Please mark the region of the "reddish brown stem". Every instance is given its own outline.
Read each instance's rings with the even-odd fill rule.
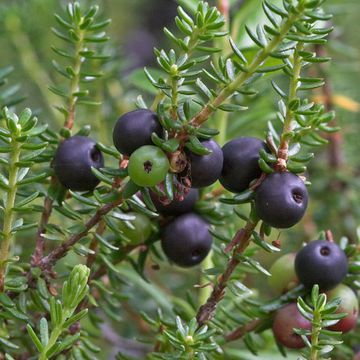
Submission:
[[[45,240],[43,236],[45,232],[46,225],[48,224],[49,220],[52,210],[53,200],[47,196],[46,195],[44,202],[44,207],[43,214],[42,212],[40,223],[37,232],[35,249],[31,259],[31,264],[34,268],[38,265],[42,258],[45,250]]]
[[[86,265],[90,268],[91,268],[96,259],[96,253],[98,245],[98,241],[95,236],[94,236],[92,241],[90,245],[90,250],[94,251],[94,254],[90,254],[87,259]],[[106,224],[104,220],[102,218],[98,225],[96,232],[96,234],[100,235],[101,236],[104,232],[106,228]]]
[[[224,336],[227,343],[228,342],[229,342],[237,340],[241,338],[247,333],[255,330],[262,322],[262,320],[258,319],[257,319],[252,320],[252,321],[237,328],[228,334]]]
[[[217,6],[219,10],[224,17],[226,22],[230,21],[229,20],[230,9],[230,5],[229,0],[218,0],[218,6]]]
[[[84,230],[76,234],[72,235],[69,239],[53,250],[45,257],[41,259],[39,263],[39,267],[43,270],[50,271],[51,269],[58,260],[65,256],[70,249],[80,240],[87,235],[90,230],[97,224],[101,221],[102,217],[108,213],[116,207],[122,202],[122,198],[120,195],[117,200],[105,205],[96,211],[96,213],[86,222]]]
[[[218,278],[218,281],[206,303],[200,307],[196,317],[198,322],[199,326],[201,326],[210,320],[214,317],[217,305],[224,297],[226,288],[229,281],[233,273],[237,266],[240,262],[238,255],[242,254],[245,250],[249,244],[251,235],[257,224],[257,222],[253,222],[249,220],[245,227],[237,232],[235,236],[238,243],[234,250],[232,255],[223,274]]]

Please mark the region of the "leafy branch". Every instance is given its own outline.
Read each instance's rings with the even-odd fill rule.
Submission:
[[[67,281],[64,282],[62,292],[62,301],[57,300],[52,296],[50,300],[50,314],[52,329],[49,337],[49,329],[48,322],[45,317],[41,318],[40,323],[40,340],[31,326],[27,325],[28,332],[33,342],[40,354],[39,359],[44,360],[49,359],[69,348],[78,340],[80,333],[70,336],[65,337],[62,341],[58,341],[59,337],[75,323],[82,319],[87,313],[87,308],[74,315],[74,313],[80,303],[88,293],[89,288],[87,284],[90,271],[85,265],[76,265],[71,272]]]
[[[342,299],[337,298],[327,303],[327,299],[326,294],[319,294],[319,289],[318,285],[314,285],[310,298],[310,306],[300,297],[298,299],[297,305],[302,316],[311,322],[312,326],[311,330],[299,329],[295,329],[296,333],[302,337],[309,350],[308,355],[303,354],[304,358],[311,360],[325,359],[324,356],[333,350],[335,346],[343,343],[341,341],[333,339],[333,337],[341,333],[328,330],[325,328],[337,323],[337,322],[348,314],[336,313]]]
[[[116,199],[109,203],[104,205],[98,209],[92,217],[85,223],[83,228],[78,232],[70,236],[70,238],[54,249],[46,256],[41,259],[38,265],[41,269],[49,271],[55,264],[58,260],[65,256],[70,249],[79,241],[85,236],[86,236],[91,229],[102,220],[103,217],[119,205],[123,200],[120,192]]]
[[[66,9],[67,18],[63,18],[56,13],[55,18],[61,30],[55,28],[51,29],[56,36],[67,43],[71,44],[73,48],[72,52],[53,46],[52,49],[56,54],[65,59],[70,59],[72,63],[64,68],[54,60],[53,64],[56,71],[71,82],[67,93],[58,87],[54,86],[50,87],[50,90],[67,101],[67,107],[57,107],[58,110],[64,114],[65,118],[64,128],[72,129],[74,124],[76,105],[97,105],[97,103],[87,100],[90,91],[80,85],[85,84],[95,81],[103,75],[102,73],[90,73],[83,70],[86,62],[97,60],[102,61],[108,59],[108,56],[99,54],[95,46],[89,47],[89,45],[107,42],[109,39],[103,31],[110,23],[108,19],[100,21],[96,20],[96,15],[98,11],[98,6],[92,6],[83,14],[80,7],[79,2],[69,3]]]
[[[146,68],[145,73],[152,85],[160,90],[151,107],[152,109],[156,110],[159,103],[163,101],[166,97],[170,98],[171,104],[171,113],[173,118],[177,118],[179,95],[188,95],[193,93],[185,88],[194,82],[194,77],[201,73],[201,70],[196,69],[196,65],[201,64],[209,58],[209,54],[220,50],[202,45],[216,38],[225,36],[228,32],[220,31],[224,23],[223,15],[214,7],[209,7],[207,3],[200,1],[193,18],[181,7],[178,7],[178,16],[174,19],[178,28],[185,36],[184,38],[178,38],[168,29],[164,27],[164,33],[179,49],[179,55],[172,49],[167,53],[163,50],[154,49],[159,66],[167,73],[168,79],[161,78],[156,82]],[[195,57],[190,56],[196,51],[206,55]]]
[[[225,294],[225,290],[228,283],[230,279],[232,274],[237,266],[244,258],[240,257],[250,243],[250,239],[257,224],[258,220],[249,219],[247,223],[244,228],[240,229],[236,234],[233,240],[236,245],[234,249],[231,257],[223,274],[219,277],[218,281],[213,290],[211,294],[204,305],[199,308],[196,318],[200,326],[212,319],[215,314],[216,307],[218,303],[222,300]]]
[[[236,76],[227,84],[223,88],[217,96],[209,101],[203,109],[194,116],[190,122],[191,125],[198,127],[208,119],[226,100],[243,86],[255,73],[270,70],[268,69],[258,69],[268,57],[273,56],[275,51],[286,37],[294,24],[303,16],[307,5],[308,5],[306,0],[300,0],[295,8],[289,4],[287,4],[289,12],[279,12],[283,18],[282,22],[278,29],[271,31],[270,28],[266,28],[273,36],[271,40],[267,41],[265,34],[260,26],[258,29],[258,36],[252,33],[251,30],[247,29],[248,32],[253,41],[261,48],[248,66],[247,64],[247,60],[231,39],[230,41],[236,57],[240,64],[245,64],[239,66],[240,70]],[[311,4],[312,8],[318,4]],[[272,6],[270,9],[275,10]],[[266,6],[269,4],[265,2]]]
[[[70,82],[68,92],[57,86],[48,87],[51,91],[62,98],[67,102],[67,106],[58,106],[56,107],[65,117],[62,135],[70,136],[70,131],[74,125],[76,110],[77,105],[82,105],[91,106],[99,104],[89,99],[89,90],[85,88],[83,84],[87,84],[100,78],[104,74],[100,72],[91,72],[84,70],[87,62],[96,61],[103,61],[108,59],[107,55],[100,54],[97,49],[96,44],[107,42],[109,39],[103,31],[110,23],[108,19],[100,21],[96,20],[98,10],[98,6],[91,6],[84,14],[82,11],[78,2],[68,4],[66,11],[67,16],[65,19],[59,15],[55,14],[55,18],[61,30],[54,28],[52,30],[55,35],[63,41],[73,47],[72,51],[65,50],[52,45],[52,50],[59,56],[68,60],[71,60],[71,64],[63,67],[55,61],[53,63],[55,70]],[[54,177],[52,177],[48,195],[45,197],[43,211],[37,233],[36,247],[32,259],[32,265],[37,266],[42,258],[45,246],[44,234],[52,212],[54,198],[50,196],[50,192],[54,192],[60,186]]]
[[[290,77],[289,96],[284,95],[288,103],[288,111],[283,122],[282,139],[279,149],[278,162],[282,164],[281,160],[287,159],[288,145],[288,133],[293,129],[293,118],[292,107],[294,102],[298,103],[297,94],[298,84],[302,67],[302,59],[299,54],[303,54],[303,44],[306,40],[306,36],[302,36],[303,22],[308,23],[310,28],[313,20],[309,18],[309,8],[313,8],[319,5],[320,1],[311,2],[299,1],[295,7],[286,2],[285,10],[281,10],[265,1],[264,9],[269,19],[272,12],[280,16],[282,21],[277,30],[267,27],[258,27],[256,35],[247,29],[248,34],[256,44],[261,48],[247,68],[242,67],[238,74],[220,92],[217,96],[208,102],[205,106],[190,122],[193,126],[199,126],[208,119],[221,104],[257,72],[265,72],[272,71],[285,67],[281,65],[269,69],[260,67],[270,55],[285,60],[285,66],[289,67],[288,73]],[[225,289],[232,274],[239,263],[245,260],[241,255],[249,244],[251,236],[257,245],[267,248],[262,236],[253,231],[257,225],[256,214],[251,214],[245,227],[237,232],[230,244],[230,249],[234,250],[226,268],[220,277],[206,304],[200,307],[197,315],[197,319],[200,325],[213,318],[217,304],[224,296]],[[252,200],[253,188],[243,194],[235,195],[233,204],[241,203]],[[243,63],[247,63],[245,57],[231,40],[232,47],[238,59]],[[327,31],[315,38],[311,36],[311,41],[322,41]],[[292,65],[288,59],[290,54],[282,53],[289,50],[294,52]],[[273,35],[268,43],[264,31]],[[265,172],[273,172],[271,167],[261,168]],[[290,43],[283,43],[284,39],[291,39]],[[276,22],[273,18],[272,25],[277,26]],[[281,45],[283,50],[276,51]],[[299,41],[295,46],[292,41]],[[266,249],[271,252],[276,249]],[[318,86],[318,80],[314,83]]]
[[[0,186],[6,193],[3,211],[4,215],[1,235],[0,258],[0,292],[4,292],[6,271],[9,260],[9,252],[14,234],[18,231],[33,227],[35,224],[24,224],[22,217],[14,222],[14,215],[15,211],[19,211],[38,196],[38,192],[34,192],[25,199],[16,204],[17,191],[20,186],[39,181],[47,177],[48,173],[44,172],[34,176],[26,178],[27,174],[39,155],[45,150],[48,144],[46,142],[40,143],[36,143],[32,141],[45,131],[47,126],[43,125],[37,126],[37,118],[33,117],[30,110],[26,109],[18,116],[10,111],[5,107],[3,111],[3,116],[5,120],[5,127],[0,129],[0,139],[3,143],[2,150],[2,154],[8,154],[8,159],[2,158],[2,163],[7,171],[7,177],[1,175],[0,182]],[[23,155],[24,151],[30,151],[30,153]]]

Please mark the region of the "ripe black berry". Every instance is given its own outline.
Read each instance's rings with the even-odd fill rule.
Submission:
[[[184,267],[189,267],[199,264],[208,254],[211,248],[212,242],[212,237],[208,230],[209,224],[198,215],[193,213],[189,213],[178,217],[165,228],[162,235],[161,243],[163,251],[170,260],[179,266]]]
[[[303,317],[299,311],[295,303],[291,303],[278,310],[275,315],[272,329],[275,336],[278,342],[284,346],[288,348],[299,349],[305,347],[305,344],[300,335],[296,334],[293,329],[296,328],[306,329],[308,330],[312,328],[311,322]]]
[[[190,152],[188,156],[189,162],[190,160],[192,187],[195,188],[199,188],[208,186],[212,184],[220,177],[223,164],[223,154],[221,149],[217,142],[213,140],[207,140],[202,142],[203,146],[212,151],[212,153],[205,155],[198,155]]]
[[[162,128],[155,113],[146,109],[141,109],[129,112],[121,116],[116,123],[113,132],[113,142],[118,151],[123,154],[129,156],[136,150],[142,146],[147,145],[152,145],[151,136],[153,132],[160,136],[162,135]]]
[[[249,187],[250,182],[261,175],[261,170],[258,164],[259,156],[259,151],[262,149],[266,149],[264,142],[259,139],[250,137],[241,137],[230,141],[222,147],[224,159],[223,167],[220,179],[221,184],[228,190],[232,192],[241,192],[245,190]]]
[[[302,284],[311,289],[314,284],[318,284],[321,290],[327,290],[333,288],[341,282],[347,273],[348,267],[347,257],[341,248],[336,243],[324,240],[317,240],[311,242],[300,250],[297,255],[295,261],[295,270]]]
[[[89,191],[94,189],[98,185],[100,181],[91,171],[91,167],[98,169],[104,167],[104,162],[103,155],[97,147],[95,141],[87,137],[81,136],[73,136],[63,141],[59,146],[56,152],[53,162],[54,171],[59,181],[66,188],[75,191]]]
[[[165,215],[179,215],[187,213],[192,211],[199,197],[199,190],[191,188],[189,192],[185,195],[182,201],[175,199],[166,205],[160,201],[159,197],[154,193],[152,191],[151,196],[152,200],[158,212],[159,213]]]
[[[308,193],[304,182],[297,176],[289,172],[276,172],[267,176],[258,188],[256,192],[255,203],[257,213],[261,220],[273,227],[280,228],[288,228],[299,222],[302,218],[306,210],[308,202]]]

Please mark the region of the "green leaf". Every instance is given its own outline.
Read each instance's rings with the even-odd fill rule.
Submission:
[[[122,194],[124,199],[128,199],[130,198],[139,191],[141,190],[141,187],[137,185],[130,179],[125,186],[124,191],[123,189],[123,194]]]
[[[40,353],[43,351],[43,346],[41,342],[30,325],[28,323],[26,327],[28,332],[34,344]]]
[[[185,146],[192,152],[198,155],[202,155],[201,156],[210,154],[212,151],[208,149],[204,146],[202,144],[196,136],[190,136],[189,139],[189,141],[185,143]]]
[[[64,324],[64,328],[68,328],[73,324],[79,321],[88,314],[88,309],[84,309],[82,310],[68,319]]]
[[[217,108],[226,112],[230,112],[243,111],[248,109],[248,107],[247,106],[243,106],[235,104],[223,104],[221,105]]]
[[[253,234],[253,242],[257,245],[262,248],[266,251],[271,253],[280,251],[281,249],[277,247],[272,245],[273,244],[268,243],[263,239],[260,236],[256,231],[253,231],[252,236]]]
[[[49,341],[49,337],[48,324],[47,320],[43,316],[40,321],[40,332],[41,342],[44,347],[46,347]]]

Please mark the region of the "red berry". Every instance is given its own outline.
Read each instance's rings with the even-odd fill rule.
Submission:
[[[293,329],[298,328],[310,330],[312,326],[310,321],[304,318],[299,311],[297,307],[296,303],[291,303],[278,310],[275,315],[272,329],[275,336],[279,343],[288,348],[299,349],[305,347],[305,344],[300,335],[296,334]]]
[[[339,313],[347,313],[348,315],[344,318],[334,325],[329,327],[330,330],[336,331],[340,331],[345,333],[350,331],[356,327],[357,321],[359,314],[359,306],[357,297],[352,289],[345,285],[341,284],[335,288],[327,292],[328,300],[329,302],[335,298],[340,298],[341,300],[340,306],[336,312]]]

